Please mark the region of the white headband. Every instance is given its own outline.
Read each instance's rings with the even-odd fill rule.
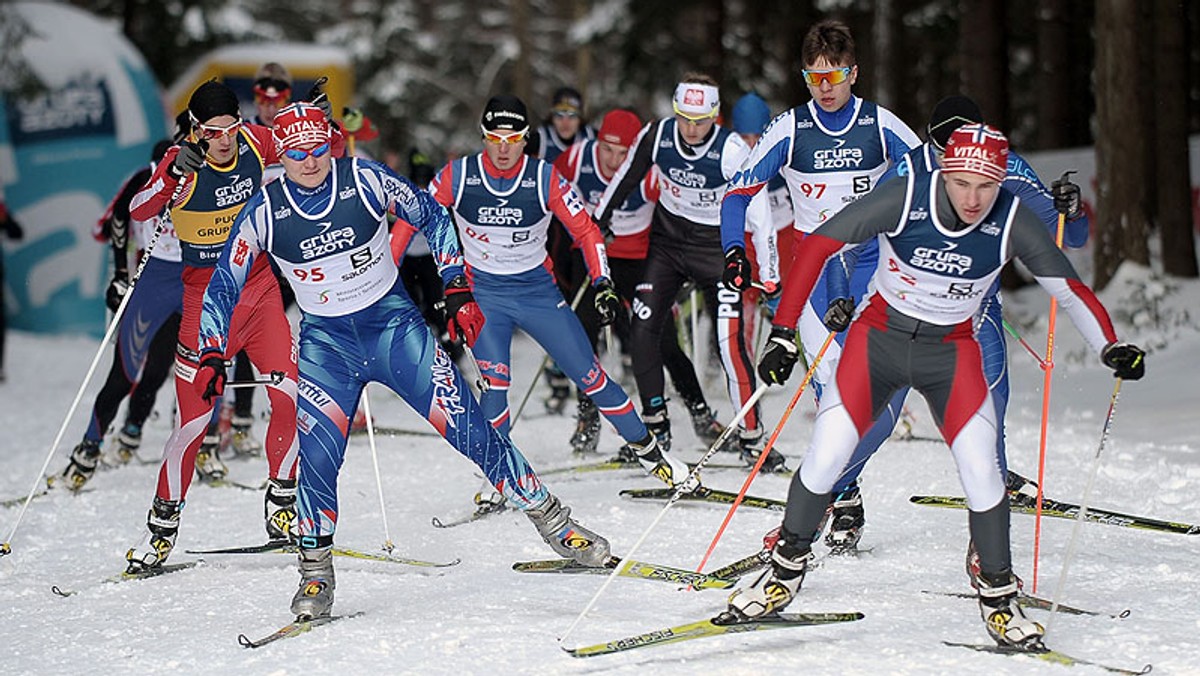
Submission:
[[[695,83],[680,83],[675,90],[673,104],[675,112],[691,119],[700,119],[717,116],[720,107],[719,92],[715,86]]]

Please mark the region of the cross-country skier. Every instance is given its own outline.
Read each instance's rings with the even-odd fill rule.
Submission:
[[[555,160],[555,167],[567,180],[584,201],[588,213],[592,214],[603,193],[624,161],[642,126],[636,114],[628,110],[614,109],[604,116],[596,139],[577,143]],[[633,303],[637,285],[644,279],[645,260],[649,246],[651,216],[659,195],[657,172],[652,171],[612,214],[611,235],[606,244],[606,252],[615,289],[624,304]],[[690,414],[696,436],[707,445],[713,443],[724,430],[709,408],[693,365],[681,347],[676,332],[669,329],[663,331],[660,346],[663,362]],[[599,414],[594,403],[580,392],[576,431],[571,440],[572,448],[579,453],[594,452],[599,439],[600,427]],[[595,351],[597,345],[601,319],[594,306],[594,287],[588,287],[576,311]],[[628,333],[628,313],[622,310],[615,325],[625,324]],[[583,266],[579,248],[573,245],[571,252]],[[580,270],[576,286],[585,282],[586,270]],[[563,274],[557,257],[555,261],[555,275]],[[574,290],[564,293],[564,297],[574,297]]]
[[[240,209],[259,187],[264,167],[280,161],[269,129],[241,121],[237,97],[227,86],[213,80],[200,85],[189,98],[188,109],[192,123],[192,139],[170,149],[144,189],[133,200],[130,213],[134,219],[151,219],[166,209],[181,243],[183,262],[183,312],[175,368],[178,411],[175,430],[166,443],[153,504],[147,518],[148,538],[127,552],[131,573],[161,565],[169,555],[177,536],[181,511],[197,463],[210,459],[197,456],[218,393],[207,385],[214,376],[225,374],[225,355],[200,354],[201,345],[196,343],[204,291]],[[265,259],[253,269],[232,322],[229,357],[244,348],[260,372],[282,371],[283,381],[266,386],[272,411],[265,444],[269,475],[264,507],[269,538],[289,539],[295,517],[296,415],[296,357],[289,323],[283,311],[278,282]]]
[[[847,465],[856,445],[897,391],[910,385],[926,399],[955,460],[968,503],[970,531],[981,561],[976,583],[982,617],[990,635],[1001,645],[1037,647],[1045,630],[1026,616],[1017,602],[1018,586],[1012,567],[1009,539],[1009,499],[996,452],[995,411],[985,377],[973,320],[1004,264],[1016,257],[1060,303],[1087,342],[1118,378],[1139,379],[1144,373],[1144,352],[1134,345],[1118,342],[1107,312],[1055,244],[1040,219],[1000,184],[1007,174],[1008,140],[994,128],[972,123],[951,134],[940,171],[913,173],[879,187],[823,224],[799,247],[759,369],[764,381],[784,383],[798,359],[793,326],[828,260],[847,246],[879,237],[880,254],[874,278],[874,291],[850,325],[842,359],[826,387],[807,454],[792,481],[780,536],[772,551],[771,567],[729,599],[730,609],[750,618],[779,611],[790,603],[801,586],[834,484]]]
[[[720,285],[726,263],[721,251],[720,210],[724,192],[750,151],[739,136],[716,124],[720,103],[717,83],[707,75],[690,73],[679,82],[673,96],[674,115],[648,124],[639,134],[630,153],[596,206],[596,222],[608,228],[616,211],[652,169],[658,171],[661,194],[653,212],[649,246],[643,283],[639,285],[633,306],[632,350],[643,418],[664,444],[671,439],[660,346],[663,332],[674,330],[672,307],[682,284],[691,279],[700,289],[715,289]],[[741,298],[738,292],[723,288],[717,292],[718,341],[730,399],[739,410],[756,389],[751,348],[746,342]],[[773,289],[778,281],[778,264],[764,195],[748,220],[752,231],[757,239],[762,281]],[[763,431],[757,405],[743,418],[738,435],[743,459],[753,464],[762,450]],[[786,470],[783,455],[773,451],[764,466],[769,472]]]
[[[538,342],[614,426],[640,464],[652,474],[670,485],[683,481],[690,468],[665,450],[643,423],[620,384],[607,376],[579,320],[556,286],[548,264],[545,242],[551,214],[559,219],[580,245],[595,291],[594,306],[603,324],[611,323],[621,308],[608,268],[603,238],[576,192],[550,164],[524,154],[529,125],[525,104],[515,96],[501,95],[488,100],[481,119],[484,151],[446,164],[429,188],[435,199],[454,213],[466,262],[471,270],[471,289],[487,319],[473,350],[487,387],[480,400],[491,424],[507,434],[509,427],[508,391],[511,380],[511,340],[518,327]],[[498,502],[503,496],[480,493],[478,503]],[[457,289],[447,288],[448,301]]]
[[[840,209],[869,193],[886,170],[920,141],[915,134],[888,109],[853,95],[851,89],[858,75],[854,40],[845,24],[833,19],[816,23],[802,40],[803,77],[812,98],[808,103],[784,112],[771,123],[732,185],[721,207],[722,239],[726,256],[735,270],[749,271],[743,248],[746,204],[780,173],[786,179],[795,216],[793,251],[799,250],[805,237]],[[808,364],[813,362],[829,331],[822,320],[829,307],[840,312],[853,311],[853,298],[862,298],[875,261],[863,257],[847,285],[825,288],[828,282],[847,279],[828,272],[800,316],[798,329]],[[836,342],[830,344],[814,375],[814,390],[819,398],[833,372],[846,335],[840,331]],[[833,498],[834,521],[841,512],[862,505],[856,487]],[[904,401],[900,394],[888,409],[898,416]],[[750,288],[747,273],[736,275],[743,290]],[[840,258],[830,262],[831,269],[844,264]]]
[[[1047,189],[1025,159],[1010,150],[1007,161],[1007,172],[1002,185],[1038,215],[1050,230],[1052,236],[1056,235],[1059,212],[1064,215],[1064,245],[1071,248],[1083,247],[1087,242],[1089,226],[1088,218],[1081,207],[1079,187],[1069,182],[1055,182],[1051,191]],[[1029,480],[1007,470],[1004,423],[1009,393],[1006,344],[998,279],[981,304],[980,312],[974,322],[983,357],[984,372],[995,406],[997,460],[1013,485],[1009,497],[1028,500],[1029,496],[1018,491]],[[862,438],[844,474],[835,485],[833,495],[853,497],[835,504],[826,543],[835,549],[848,550],[856,548],[865,524],[865,513],[857,481],[867,461],[892,433],[897,419],[893,414],[881,417]],[[911,151],[881,178],[880,183],[914,172],[928,173],[939,167],[946,144],[952,132],[967,123],[982,123],[983,117],[976,103],[967,97],[952,96],[939,101],[932,112],[927,128],[927,141]],[[878,242],[870,241],[848,253],[847,258],[858,256],[874,261],[878,258]],[[843,314],[836,320],[849,321],[850,317]]]
[[[290,608],[299,618],[329,615],[336,587],[331,552],[338,516],[337,478],[344,458],[349,424],[367,382],[386,384],[422,415],[462,454],[475,462],[503,495],[526,513],[547,543],[559,554],[596,567],[608,559],[609,543],[570,518],[570,510],[544,488],[539,478],[510,440],[489,424],[459,371],[440,347],[404,288],[396,261],[413,229],[419,229],[430,243],[447,289],[447,314],[450,328],[472,344],[485,321],[466,283],[460,255],[448,213],[427,194],[380,163],[358,158],[331,159],[331,126],[318,108],[299,102],[283,109],[276,119],[274,134],[286,175],[251,197],[234,225],[234,234],[223,250],[206,293],[199,334],[202,361],[224,355],[239,299],[261,261],[272,260],[293,287],[304,317],[300,329],[300,409],[299,562],[301,581]],[[213,370],[203,376],[208,388],[221,390],[221,371]],[[390,240],[387,218],[390,212],[398,218]]]
[[[115,312],[129,288],[129,266],[128,243],[134,241],[136,250],[143,251],[152,239],[155,243],[124,311],[118,331],[113,360],[107,379],[95,399],[87,428],[81,441],[73,450],[68,465],[59,475],[72,490],[78,490],[91,478],[101,457],[101,443],[124,397],[130,398],[126,419],[116,438],[116,447],[110,462],[127,463],[140,447],[143,425],[153,408],[157,391],[166,380],[173,364],[182,307],[181,255],[179,242],[168,220],[162,219],[162,232],[155,238],[161,219],[156,216],[146,222],[130,219],[129,206],[132,198],[144,186],[172,142],[164,139],[155,146],[150,163],[130,176],[115,197],[100,222],[97,238],[111,243],[114,261],[114,275],[106,291],[106,305]]]

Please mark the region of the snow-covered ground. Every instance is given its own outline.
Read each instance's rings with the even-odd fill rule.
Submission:
[[[429,518],[465,514],[479,482],[474,467],[437,438],[380,437],[378,447],[390,534],[401,556],[463,563],[437,571],[338,558],[337,612],[362,615],[253,652],[237,645],[237,634],[263,635],[289,620],[288,604],[298,578],[291,556],[208,557],[205,566],[155,579],[117,584],[101,582],[123,568],[123,551],[140,539],[158,468],[138,465],[99,473],[81,495],[57,494],[34,501],[11,541],[12,554],[0,559],[0,644],[6,673],[176,673],[317,674],[353,668],[363,673],[654,673],[1058,674],[1067,667],[946,647],[942,640],[987,643],[975,602],[922,592],[968,590],[963,568],[967,513],[913,506],[907,500],[913,493],[961,494],[951,458],[939,442],[891,442],[863,475],[868,522],[860,558],[830,558],[808,578],[793,611],[862,611],[867,618],[858,623],[723,637],[582,660],[567,657],[557,641],[605,579],[598,576],[540,576],[514,573],[512,562],[553,556],[524,517],[513,512],[454,529],[433,529]],[[1156,281],[1148,271],[1129,267],[1102,297],[1116,316],[1122,336],[1153,348],[1145,380],[1125,384],[1091,498],[1092,506],[1200,524],[1200,444],[1195,431],[1200,345],[1200,284]],[[1155,674],[1200,674],[1200,538],[1086,524],[1068,573],[1062,602],[1113,613],[1131,609],[1128,618],[1055,616],[1047,643],[1077,657],[1133,668],[1153,662]],[[0,386],[1,498],[28,492],[98,343],[94,340],[14,333],[8,343],[8,382]],[[1045,483],[1048,497],[1078,502],[1087,484],[1114,382],[1062,315],[1059,319]],[[617,578],[566,642],[571,646],[600,642],[714,615],[724,607],[725,591],[686,592],[664,583]],[[545,479],[584,524],[609,537],[617,555],[627,551],[663,507],[618,498],[619,489],[657,485],[638,471],[611,471]],[[263,539],[261,494],[194,484],[173,561],[192,559],[183,549],[257,543]],[[378,550],[385,536],[367,440],[353,439],[342,476],[339,545]],[[726,512],[720,506],[684,504],[672,508],[634,558],[694,569]],[[1010,466],[1035,477],[1043,377],[1034,360],[1010,340],[1013,395],[1008,420]],[[542,413],[541,390],[513,436],[538,469],[572,464],[567,443],[573,420]],[[779,523],[779,514],[742,507],[715,551],[709,570],[757,551],[762,534]],[[1053,594],[1074,522],[1046,519],[1042,528],[1038,592]],[[1047,295],[1033,288],[1009,295],[1009,315],[1040,352],[1045,346]],[[780,449],[797,465],[811,433],[813,404],[807,395],[781,437]],[[378,424],[418,429],[422,423],[392,394],[376,389],[371,400]],[[1012,537],[1017,573],[1032,583],[1034,520],[1015,514]],[[522,336],[515,347],[514,403],[532,377],[541,353]],[[673,408],[677,451],[692,460],[701,454],[682,408]],[[81,434],[86,412],[79,410],[50,466],[57,472]],[[169,405],[146,427],[147,456],[167,438]],[[800,377],[785,390],[772,390],[764,400],[768,424],[777,421]],[[717,469],[703,474],[708,485],[737,491],[745,472]],[[769,475],[755,480],[752,494],[784,499],[788,481]],[[262,481],[262,461],[231,460],[232,477],[247,482]],[[925,405],[910,398],[920,435],[936,434]],[[731,408],[710,370],[709,396],[727,419]],[[0,508],[0,536],[7,537],[20,511]],[[612,455],[619,443],[608,427],[600,450]],[[79,592],[66,599],[50,593],[53,585]],[[100,385],[90,384],[85,406]]]

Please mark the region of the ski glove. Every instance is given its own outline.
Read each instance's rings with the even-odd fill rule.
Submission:
[[[1145,351],[1138,347],[1128,343],[1114,342],[1107,345],[1101,352],[1101,361],[1115,372],[1113,376],[1127,380],[1138,380],[1144,376],[1145,368]]]
[[[172,163],[168,168],[168,172],[177,180],[183,179],[186,175],[197,172],[205,163],[207,144],[203,144],[186,141],[179,145],[179,150]]]
[[[725,253],[725,263],[722,278],[722,284],[728,289],[741,292],[747,290],[751,287],[751,267],[744,248],[740,246],[734,246]]]
[[[473,346],[485,323],[485,318],[474,298],[465,276],[457,275],[447,285],[445,291],[444,309],[449,337],[453,341],[457,341],[460,334],[469,348]]]
[[[595,284],[594,306],[599,318],[601,326],[608,326],[615,321],[621,308],[621,302],[611,281],[607,278],[600,278]]]
[[[855,303],[853,298],[836,298],[830,301],[823,319],[824,325],[831,331],[838,333],[845,331],[850,325],[854,315],[855,309]]]
[[[197,394],[208,404],[212,404],[214,398],[220,397],[223,393],[226,380],[226,362],[219,352],[210,352],[202,355],[193,380],[193,386]]]
[[[327,81],[327,77],[320,77],[314,84],[307,94],[306,100],[315,106],[319,108],[328,120],[332,120],[333,112],[332,105],[322,87]]]
[[[1064,177],[1052,183],[1051,191],[1055,209],[1069,220],[1073,220],[1079,217],[1081,209],[1081,195],[1079,186],[1071,182],[1065,174]]]
[[[105,299],[106,304],[109,310],[116,312],[122,300],[128,291],[130,285],[129,284],[126,271],[117,271],[106,290]]]
[[[761,359],[758,365],[758,373],[764,383],[784,385],[799,357],[799,351],[795,341],[795,330],[777,326],[773,326]]]

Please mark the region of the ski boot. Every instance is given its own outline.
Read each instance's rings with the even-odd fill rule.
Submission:
[[[570,440],[573,453],[577,455],[593,454],[597,451],[601,429],[599,413],[595,403],[585,397],[578,400],[577,417],[577,426]]]
[[[729,598],[729,611],[742,619],[755,618],[778,612],[788,605],[798,592],[813,556],[811,549],[807,544],[794,546],[790,543],[796,538],[784,532],[771,552],[771,566],[761,573],[749,587],[735,591]]]
[[[143,573],[162,566],[172,551],[178,532],[182,502],[165,500],[156,496],[147,515],[148,536],[142,543],[131,548],[126,552],[127,573],[132,574]]]
[[[978,590],[981,615],[990,636],[1002,647],[1009,646],[1025,650],[1035,650],[1041,648],[1044,626],[1027,618],[1017,600],[1019,588],[1016,576],[1008,569],[995,574],[982,571],[978,578]]]
[[[116,437],[116,443],[115,456],[116,464],[122,465],[127,464],[136,457],[137,452],[140,447],[142,432],[141,426],[127,421]]]
[[[671,448],[671,432],[668,412],[665,404],[659,407],[642,411],[641,417],[648,430],[654,435],[660,449],[665,453],[669,452]]]
[[[762,429],[754,430],[741,429],[738,434],[738,439],[740,447],[740,458],[752,468],[758,461],[763,449],[763,433]],[[790,471],[786,464],[785,458],[776,449],[772,448],[762,465],[760,471],[766,473],[786,473]]]
[[[651,475],[663,481],[673,488],[683,481],[682,491],[689,493],[700,487],[699,477],[690,477],[690,469],[686,463],[668,453],[664,453],[659,447],[653,433],[648,432],[645,438],[638,442],[629,442],[625,446],[647,472]]]
[[[980,559],[978,552],[973,541],[969,541],[966,554],[965,565],[970,584],[973,589],[978,591],[983,583]],[[1023,590],[1023,580],[1014,573],[1013,576],[1016,582],[1018,591]]]
[[[214,433],[210,433],[205,435],[195,460],[195,468],[198,478],[203,482],[215,482],[224,479],[228,473],[228,468],[219,456],[220,436]]]
[[[545,542],[560,556],[572,559],[583,565],[591,567],[602,567],[610,557],[610,545],[605,538],[581,526],[570,517],[570,508],[562,504],[554,495],[547,493],[547,499],[536,507],[526,510],[525,514],[530,519]]]
[[[298,621],[318,618],[330,615],[333,603],[336,583],[332,555],[332,544],[317,548],[300,548],[298,556],[300,578],[299,588],[291,602],[290,609]]]
[[[1037,483],[1009,470],[1006,477],[1006,487],[1011,505],[1032,508],[1036,507],[1038,487]]]
[[[294,542],[296,538],[297,513],[296,508],[297,479],[281,479],[269,478],[265,495],[264,510],[266,531],[270,542]]]
[[[553,364],[544,371],[547,382],[551,389],[551,394],[543,402],[547,413],[561,416],[571,393],[569,379],[557,366]]]
[[[830,527],[824,542],[830,549],[830,554],[837,555],[856,552],[865,522],[865,516],[860,489],[856,481],[847,488],[831,497],[830,508]]]
[[[73,450],[68,465],[59,476],[52,476],[47,478],[47,486],[52,488],[60,483],[70,490],[77,491],[87,483],[95,472],[101,453],[98,441],[84,439]]]
[[[262,445],[253,435],[251,427],[253,422],[253,417],[234,416],[231,421],[231,447],[236,457],[262,456],[263,449]]]
[[[720,437],[726,427],[717,421],[713,413],[704,401],[686,403],[690,414],[695,435],[706,447],[711,447]],[[729,434],[719,450],[727,452],[740,452],[740,446],[736,438]]]

